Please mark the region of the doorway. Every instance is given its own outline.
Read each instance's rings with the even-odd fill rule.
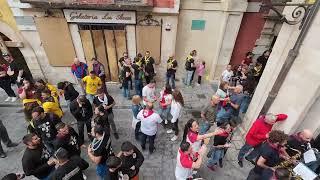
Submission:
[[[161,61],[161,41],[162,31],[161,33],[162,25],[162,21],[163,20],[159,21],[155,19],[150,15],[148,15],[143,19],[139,20],[137,23],[136,30],[136,34],[137,52],[143,54],[147,51],[150,51],[151,56],[155,59],[155,63],[158,65]]]
[[[123,52],[127,52],[127,42],[125,26],[123,25],[110,25],[106,24],[100,25],[90,25],[92,24],[84,25],[79,25],[79,31],[84,51],[85,57],[90,68],[92,67],[91,58],[95,57],[104,65],[105,69],[106,81],[118,82],[119,78],[118,59],[122,56]]]

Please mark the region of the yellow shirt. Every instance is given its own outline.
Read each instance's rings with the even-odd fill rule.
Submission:
[[[47,88],[51,91],[51,96],[58,98],[59,97],[58,90],[56,87],[50,84],[47,84]]]
[[[83,78],[83,82],[86,84],[85,89],[87,94],[96,95],[98,88],[100,88],[102,84],[102,82],[100,78],[99,77],[95,77],[93,80],[90,76],[87,76]]]
[[[59,104],[58,99],[56,97],[52,97],[54,98],[54,102],[46,102],[42,103],[42,106],[45,112],[48,113],[53,113],[57,115],[57,116],[61,118],[63,116],[63,112],[60,107]]]

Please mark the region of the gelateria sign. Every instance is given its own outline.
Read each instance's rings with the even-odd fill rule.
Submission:
[[[84,23],[101,23],[99,24],[106,23],[129,24],[136,24],[136,13],[133,11],[105,11],[85,10],[80,10],[64,9],[64,14],[67,21],[67,22]]]

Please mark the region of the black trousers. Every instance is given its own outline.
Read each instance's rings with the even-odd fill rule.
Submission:
[[[198,76],[198,84],[202,84],[201,83],[202,76]]]
[[[179,119],[177,119],[177,121],[173,123],[171,123],[171,129],[175,132],[173,133],[177,136],[179,133],[178,123]]]
[[[156,137],[156,135],[150,136],[143,133],[141,133],[141,146],[144,151],[146,147],[145,148],[146,144],[146,140],[148,137],[149,141],[149,152],[153,153],[154,149],[155,149],[154,146],[154,141]]]
[[[79,139],[80,143],[79,141],[80,146],[84,144],[84,126],[86,126],[89,140],[91,141],[92,140],[91,131],[91,124],[90,120],[86,120],[88,121],[79,121],[77,122],[79,137]]]
[[[0,80],[0,88],[2,88],[6,93],[9,97],[16,97],[16,96],[13,90],[12,91],[11,82],[8,78],[8,80]]]
[[[12,143],[9,137],[6,129],[1,120],[0,121],[0,154],[4,153],[4,151],[1,144],[1,141],[5,144],[7,145],[11,143]]]
[[[139,133],[141,125],[141,121],[140,121],[138,122],[137,123],[135,129],[135,139],[138,140],[139,140],[140,131]]]

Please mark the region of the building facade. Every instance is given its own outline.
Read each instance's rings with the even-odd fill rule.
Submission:
[[[319,89],[320,85],[319,83],[320,75],[318,68],[319,64],[318,58],[320,58],[320,46],[318,42],[318,34],[320,26],[320,14],[318,9],[315,13],[314,19],[310,22],[310,26],[306,29],[298,29],[301,27],[300,23],[296,25],[283,24],[264,72],[261,78],[245,117],[243,128],[247,130],[250,125],[258,116],[262,109],[268,102],[266,100],[270,92],[275,85],[279,83],[279,76],[282,68],[285,67],[289,72],[284,76],[284,80],[278,92],[273,96],[274,100],[268,107],[267,112],[288,114],[288,119],[282,123],[277,124],[276,128],[281,129],[288,133],[293,133],[301,130],[307,128],[313,131],[318,136],[320,132],[320,125],[318,118],[320,114],[319,107],[320,102],[319,97],[320,93]],[[293,62],[292,66],[288,69],[288,58],[292,57],[296,53],[292,53],[292,48],[299,46],[298,54]],[[286,17],[293,21],[291,15],[296,7],[294,6],[287,6],[283,12]],[[306,33],[301,42],[301,33]],[[294,3],[304,3],[304,1],[297,1]]]

